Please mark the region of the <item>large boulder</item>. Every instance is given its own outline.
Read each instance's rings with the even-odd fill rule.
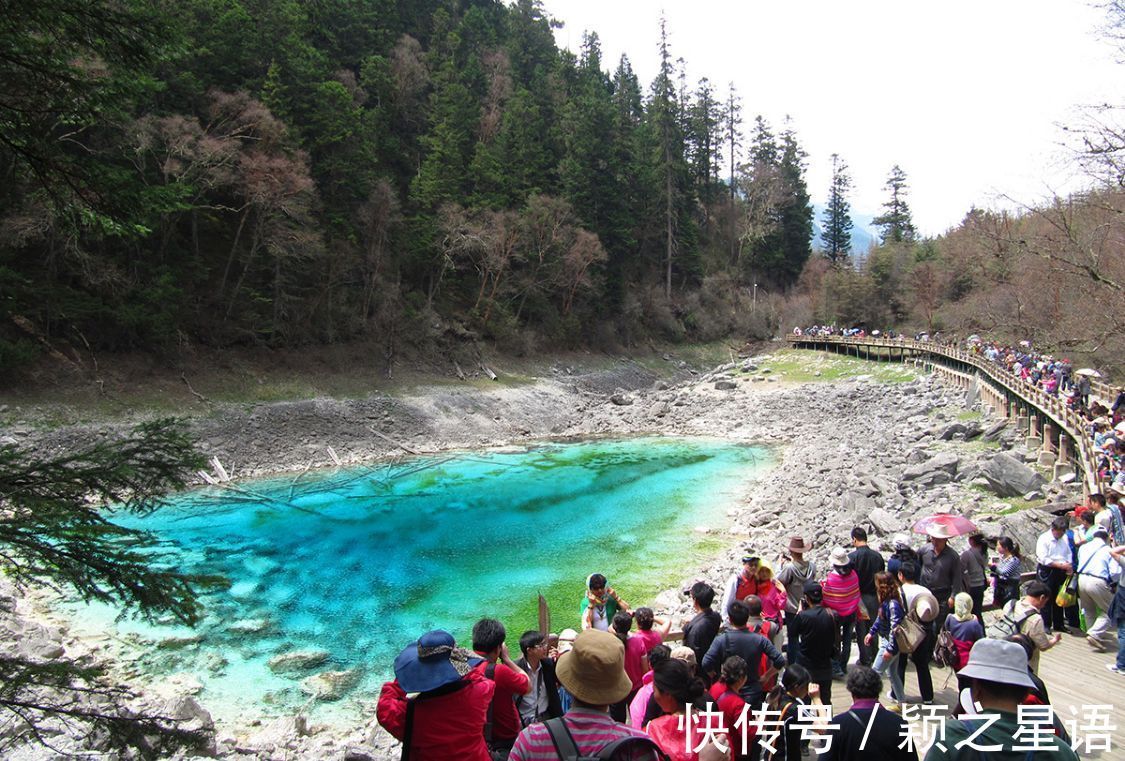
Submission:
[[[305,679],[300,684],[302,691],[320,701],[332,701],[339,700],[357,684],[362,674],[357,669],[341,671],[328,671],[316,674]]]
[[[1009,423],[1008,419],[1004,418],[995,422],[986,429],[983,433],[983,439],[987,441],[995,441],[999,439],[1003,431],[1007,428]]]
[[[960,464],[960,458],[954,453],[940,453],[934,457],[906,468],[901,477],[901,481],[905,483],[914,483],[920,486],[930,486],[950,482],[955,475]]]
[[[996,455],[981,467],[981,476],[988,482],[990,491],[1002,497],[1015,497],[1040,489],[1047,483],[1043,476],[1014,457],[1002,453]]]
[[[280,673],[309,670],[324,663],[329,659],[330,655],[327,651],[319,650],[304,650],[290,652],[275,656],[269,660],[268,667],[275,673]]]
[[[882,508],[875,508],[866,516],[866,520],[871,526],[875,534],[881,536],[885,536],[906,530],[906,521],[899,515],[894,514]]]

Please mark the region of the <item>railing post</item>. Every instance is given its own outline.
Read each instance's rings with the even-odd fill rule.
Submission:
[[[1043,427],[1042,443],[1039,455],[1037,461],[1037,465],[1044,467],[1053,467],[1056,461],[1055,446],[1054,440],[1058,434],[1058,430],[1053,422],[1047,421]]]

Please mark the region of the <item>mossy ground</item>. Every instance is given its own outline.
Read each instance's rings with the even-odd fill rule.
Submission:
[[[758,361],[759,370],[746,374],[756,375],[767,369],[781,381],[796,382],[831,382],[864,376],[883,383],[899,383],[912,381],[921,376],[921,372],[911,366],[893,362],[877,362],[825,352],[801,349],[779,349]]]

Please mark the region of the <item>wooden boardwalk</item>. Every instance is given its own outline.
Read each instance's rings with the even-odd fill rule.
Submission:
[[[1125,676],[1106,671],[1105,664],[1114,662],[1115,650],[1102,653],[1094,652],[1083,637],[1064,634],[1062,642],[1040,656],[1039,676],[1045,683],[1055,711],[1067,723],[1068,731],[1080,738],[1088,733],[1081,728],[1088,725],[1087,711],[1082,707],[1095,705],[1112,706],[1111,710],[1102,710],[1103,726],[1108,723],[1113,729],[1094,730],[1093,734],[1109,735],[1110,749],[1090,752],[1083,747],[1079,749],[1079,758],[1112,761],[1125,761]],[[951,708],[958,700],[957,681],[951,670],[931,666],[936,702]],[[846,711],[852,703],[843,681],[839,680],[833,683],[833,714]],[[912,664],[908,667],[906,682],[907,697],[910,702],[921,702],[915,670]],[[884,679],[884,693],[889,689],[889,680]]]

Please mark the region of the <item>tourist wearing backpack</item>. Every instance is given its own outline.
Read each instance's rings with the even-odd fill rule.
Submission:
[[[974,705],[979,704],[980,715],[966,715],[957,720],[946,722],[944,738],[930,746],[924,761],[978,761],[985,758],[995,761],[1026,761],[1030,759],[1050,759],[1054,761],[1077,761],[1078,757],[1068,743],[1052,734],[1030,734],[1027,720],[1021,721],[1018,713],[1020,704],[1035,685],[1027,672],[1027,660],[1024,649],[1016,643],[984,638],[977,642],[962,673],[971,680],[971,695]],[[1026,750],[1033,736],[1042,749]]]
[[[519,735],[509,757],[511,761],[583,761],[603,758],[618,761],[666,761],[666,757],[645,733],[612,720],[608,713],[609,706],[625,698],[633,686],[624,669],[624,645],[610,633],[594,629],[588,629],[579,634],[571,651],[561,656],[556,669],[557,678],[573,697],[572,707],[565,716],[525,727]]]
[[[1049,587],[1041,581],[1033,581],[1028,584],[1024,598],[1011,601],[1004,608],[1000,619],[989,628],[988,637],[996,639],[1005,639],[1016,634],[1026,635],[1034,644],[1036,648],[1030,659],[1029,664],[1032,671],[1037,674],[1041,652],[1049,649],[1061,642],[1061,634],[1055,633],[1053,637],[1046,634],[1041,613],[1046,606],[1051,593]]]

